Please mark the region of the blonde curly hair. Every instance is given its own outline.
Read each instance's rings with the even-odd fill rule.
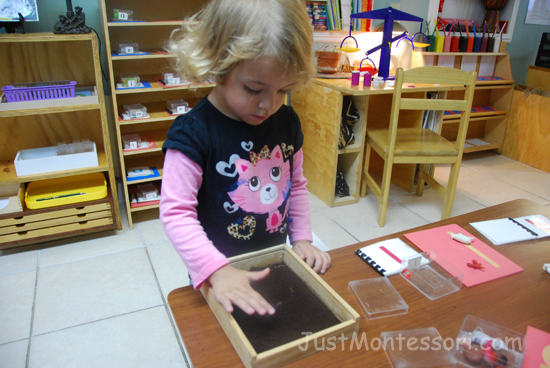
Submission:
[[[315,75],[315,67],[312,55],[313,53],[312,29],[304,1],[300,0],[212,0],[206,7],[185,22],[182,28],[173,32],[167,50],[176,54],[175,69],[186,79],[197,81],[214,80],[218,83],[223,83],[225,76],[236,64],[243,60],[250,60],[265,56],[274,57],[283,64],[287,72],[297,77],[297,84],[305,83]]]

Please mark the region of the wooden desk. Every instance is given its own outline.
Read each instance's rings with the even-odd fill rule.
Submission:
[[[550,210],[528,200],[520,199],[413,229],[331,251],[333,265],[322,278],[354,308],[362,315],[358,337],[365,333],[370,348],[367,352],[364,343],[358,351],[356,343],[352,350],[350,340],[338,345],[331,351],[322,351],[291,364],[290,367],[350,367],[354,366],[389,367],[390,363],[382,349],[371,350],[371,339],[380,337],[381,332],[436,327],[443,339],[450,337],[455,340],[467,313],[524,334],[528,325],[550,332],[550,309],[547,304],[550,299],[550,275],[542,270],[543,263],[550,261],[550,238],[533,241],[509,244],[496,247],[499,252],[524,268],[523,272],[469,288],[463,287],[459,292],[431,301],[399,275],[389,278],[409,306],[409,314],[369,321],[365,319],[360,307],[348,289],[349,281],[380,276],[353,253],[355,249],[382,240],[398,237],[409,243],[402,234],[454,223],[490,245],[490,241],[481,236],[469,223],[492,219],[540,214],[550,218]],[[237,367],[243,365],[200,292],[188,287],[173,290],[167,298],[185,345],[195,367]]]

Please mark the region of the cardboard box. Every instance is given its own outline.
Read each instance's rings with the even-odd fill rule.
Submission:
[[[71,154],[67,155],[57,156],[57,146],[38,148],[18,151],[14,161],[17,176],[21,176],[38,174],[98,166],[98,161],[97,148],[95,142],[93,142],[93,152],[88,152]]]
[[[329,309],[339,322],[334,325],[322,330],[283,344],[258,354],[232,314],[228,313],[217,301],[210,284],[207,280],[201,287],[201,291],[221,326],[246,367],[279,367],[315,353],[320,349],[330,346],[328,343],[319,348],[315,341],[334,341],[335,345],[343,341],[342,336],[347,340],[358,331],[360,315],[325,282],[299,257],[286,244],[239,256],[230,258],[231,265],[238,269],[249,270],[253,268],[264,268],[268,266],[283,263],[306,284],[308,289]]]

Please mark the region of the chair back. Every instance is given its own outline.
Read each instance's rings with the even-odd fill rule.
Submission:
[[[396,69],[396,76],[393,97],[388,138],[388,147],[391,152],[394,149],[399,115],[399,110],[426,110],[443,111],[447,110],[462,111],[455,146],[460,156],[463,153],[466,136],[473,98],[477,75],[475,71],[468,72],[453,68],[438,66],[427,66],[410,69],[405,71],[401,68]],[[465,87],[464,97],[461,99],[445,99],[447,93],[443,92],[444,99],[433,99],[403,98],[402,96],[404,83],[445,85],[455,85],[461,88]]]

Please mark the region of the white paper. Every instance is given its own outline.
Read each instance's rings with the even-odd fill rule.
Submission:
[[[487,145],[491,144],[487,142],[480,139],[473,138],[475,139],[470,139],[466,140],[466,142],[474,146],[481,146]]]
[[[487,56],[482,56],[481,58],[478,76],[493,76],[496,60],[496,55],[489,55]]]
[[[468,72],[474,70],[476,70],[477,62],[477,56],[463,55],[465,56],[462,56],[461,66],[461,70]]]
[[[438,59],[438,66],[444,66],[454,68],[455,58],[455,56],[453,55],[440,55]]]

